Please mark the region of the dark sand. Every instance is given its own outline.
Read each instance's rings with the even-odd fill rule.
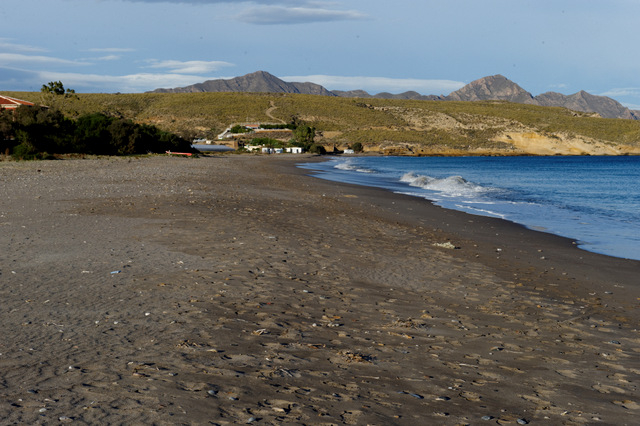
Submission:
[[[0,342],[0,417],[2,424],[419,424],[637,424],[640,417],[639,263],[579,251],[570,241],[501,221],[440,209],[427,202],[379,190],[332,183],[309,177],[293,165],[304,157],[226,156],[196,159],[162,157],[13,163],[0,163],[0,287],[2,330]],[[459,249],[435,246],[449,242]]]

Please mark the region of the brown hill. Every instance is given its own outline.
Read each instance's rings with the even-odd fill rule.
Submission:
[[[495,75],[476,80],[445,97],[445,100],[456,101],[470,101],[503,100],[511,102],[530,104],[534,103],[534,99],[531,94],[515,83],[500,75]]]
[[[596,112],[601,116],[605,118],[615,118],[636,119],[635,115],[630,110],[611,98],[600,96],[596,96],[583,91],[568,96],[554,92],[550,92],[544,93],[535,97],[536,103],[541,106],[561,106],[572,110],[586,112]]]
[[[373,95],[363,90],[341,91],[335,90],[331,92],[340,97],[355,98],[366,98],[389,99],[412,100],[443,100],[442,97],[434,95],[423,95],[414,91],[408,91],[398,94],[392,94],[388,92],[383,92]]]
[[[466,101],[502,100],[511,102],[556,107],[563,107],[575,111],[596,113],[602,117],[609,118],[638,119],[638,115],[618,102],[608,97],[593,95],[583,91],[570,95],[565,95],[554,92],[547,92],[534,97],[518,85],[501,75],[495,75],[476,80],[447,96],[445,100]]]
[[[396,94],[385,92],[372,95],[363,90],[341,91],[330,91],[318,84],[307,82],[286,82],[265,71],[259,71],[231,79],[218,79],[179,88],[157,89],[152,92],[159,93],[227,92],[286,93],[304,94],[341,97],[413,100],[476,101],[499,100],[517,103],[545,106],[562,107],[576,111],[596,113],[602,117],[607,118],[640,119],[640,112],[630,110],[611,98],[593,95],[583,91],[568,96],[559,93],[549,92],[534,96],[512,81],[501,75],[488,76],[474,81],[447,96],[425,95],[412,91]]]
[[[308,94],[330,96],[336,96],[320,85],[308,82],[302,83],[289,83],[282,80],[265,71],[258,71],[253,73],[231,79],[224,79],[210,80],[200,83],[184,87],[167,89],[157,89],[152,92],[159,93],[183,93],[206,92],[245,92],[268,93],[287,93]]]

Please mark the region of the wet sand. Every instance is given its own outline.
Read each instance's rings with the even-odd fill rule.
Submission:
[[[639,263],[581,251],[569,240],[525,229],[510,223],[442,209],[425,201],[374,189],[333,183],[306,176],[294,163],[313,157],[229,156],[194,159],[165,157],[0,163],[0,293],[3,336],[0,340],[0,414],[1,424],[453,424],[635,424],[640,413]]]

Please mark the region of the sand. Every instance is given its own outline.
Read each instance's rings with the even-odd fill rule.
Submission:
[[[569,240],[528,230],[510,223],[441,209],[425,201],[373,189],[333,183],[310,177],[294,163],[318,158],[226,155],[195,159],[163,157],[0,163],[0,284],[2,337],[0,341],[0,420],[4,424],[453,424],[636,424],[640,411],[639,263],[581,251]]]

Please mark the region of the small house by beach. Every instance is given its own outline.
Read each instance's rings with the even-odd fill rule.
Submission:
[[[17,109],[20,105],[34,106],[35,104],[31,102],[14,98],[7,96],[0,95],[0,109],[13,110]]]
[[[287,153],[300,154],[304,151],[302,147],[286,147],[285,150]]]

